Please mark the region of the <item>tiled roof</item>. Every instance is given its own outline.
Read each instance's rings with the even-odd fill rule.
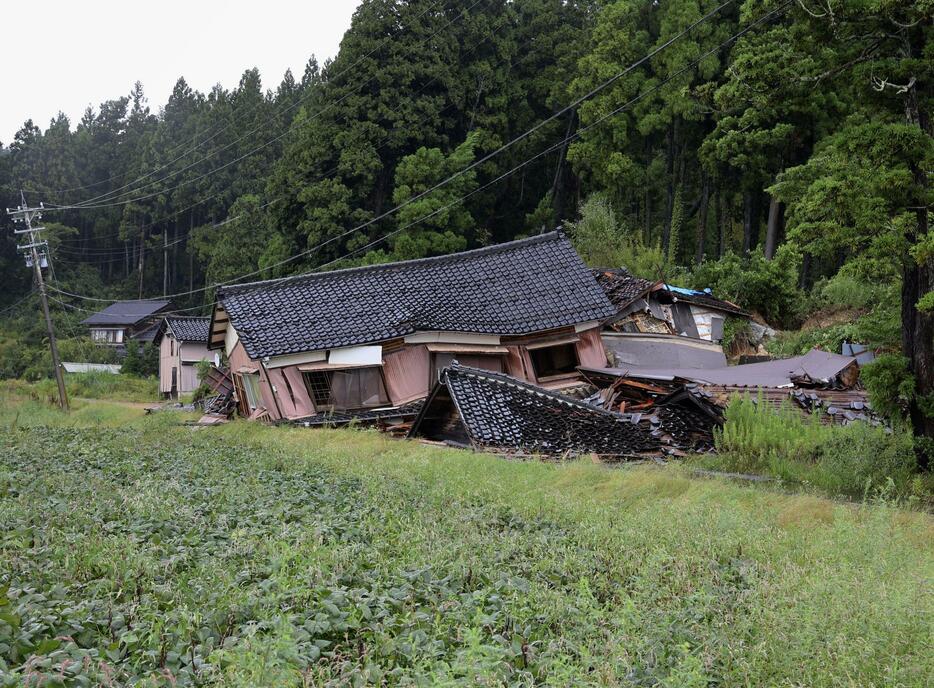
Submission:
[[[443,418],[445,412],[458,414],[471,444],[478,448],[554,456],[577,455],[591,453],[606,456],[627,456],[657,451],[660,446],[658,434],[645,424],[639,414],[621,414],[603,410],[577,400],[518,380],[507,375],[458,365],[454,363],[443,371],[439,382],[412,428],[410,435],[433,437],[450,421]]]
[[[166,318],[166,324],[178,341],[189,342],[207,343],[210,324],[210,317],[188,317],[174,316]]]
[[[594,269],[593,273],[598,283],[603,289],[610,302],[619,310],[623,309],[635,300],[649,291],[658,283],[633,276],[626,269]]]
[[[219,289],[217,299],[227,313],[250,358],[256,358],[377,342],[427,330],[512,335],[531,333],[609,317],[616,312],[566,238],[557,232],[446,256],[305,275]]]
[[[83,320],[81,324],[90,325],[112,326],[125,325],[133,325],[165,309],[171,305],[171,301],[159,300],[152,301],[144,300],[132,300],[130,301],[120,301],[112,304]]]

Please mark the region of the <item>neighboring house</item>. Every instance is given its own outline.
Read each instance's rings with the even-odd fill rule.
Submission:
[[[159,325],[165,313],[174,307],[170,301],[160,300],[133,300],[116,302],[83,320],[82,324],[88,327],[91,340],[100,345],[124,348],[127,341],[132,340],[144,343],[153,341],[159,332]]]
[[[253,417],[299,419],[321,414],[398,407],[427,397],[442,370],[456,359],[461,364],[511,375],[519,379],[556,389],[580,382],[577,366],[602,367],[608,365],[600,336],[601,322],[616,312],[564,235],[553,233],[452,255],[311,274],[219,289],[210,327],[209,349],[226,349],[242,414]]]
[[[164,396],[176,398],[182,393],[192,392],[197,388],[200,382],[197,371],[197,362],[213,360],[214,356],[207,348],[210,318],[206,317],[191,317],[171,316],[164,319],[159,331],[160,362],[159,367],[160,391]]]
[[[598,269],[593,271],[594,276],[616,309],[616,314],[607,320],[603,336],[605,346],[616,364],[633,363],[647,365],[664,363],[693,367],[717,367],[727,363],[719,343],[723,337],[724,321],[729,317],[749,318],[749,314],[731,302],[715,298],[708,290],[702,291],[686,289],[666,284],[661,281],[652,282],[634,276],[624,269]]]

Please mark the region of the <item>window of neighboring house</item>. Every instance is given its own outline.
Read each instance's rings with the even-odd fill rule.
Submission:
[[[435,352],[433,356],[430,383],[432,385],[439,380],[441,371],[452,364],[455,360],[461,365],[496,372],[504,372],[503,354],[488,354],[441,352]]]
[[[91,329],[91,337],[93,341],[102,343],[115,344],[123,343],[123,330],[107,329]]]
[[[175,348],[174,341],[175,340],[170,337],[169,339],[170,343],[170,356],[174,356],[175,354]]]
[[[305,384],[317,410],[353,410],[385,406],[390,403],[383,379],[381,367],[370,367],[339,370],[327,370],[307,372],[303,374]]]
[[[575,343],[564,343],[555,345],[533,349],[529,351],[536,377],[540,380],[575,373],[579,363]]]
[[[262,406],[262,398],[260,390],[260,382],[258,373],[244,374],[241,376],[244,392],[247,398],[246,400],[251,412]]]

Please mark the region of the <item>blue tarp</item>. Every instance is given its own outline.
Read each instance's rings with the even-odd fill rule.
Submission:
[[[712,291],[708,288],[701,291],[674,286],[665,283],[664,287],[669,291],[686,295],[712,295]]]

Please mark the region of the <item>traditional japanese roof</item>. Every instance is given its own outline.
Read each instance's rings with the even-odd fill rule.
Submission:
[[[661,284],[633,276],[628,270],[622,268],[618,269],[601,269],[593,269],[593,274],[599,284],[603,289],[607,297],[619,312],[637,299],[643,296]]]
[[[452,433],[451,423],[461,423],[457,430],[464,433],[475,448],[552,456],[577,455],[591,453],[607,456],[628,456],[657,451],[660,446],[659,433],[642,421],[642,414],[621,414],[603,410],[569,397],[523,382],[504,374],[459,365],[455,363],[442,371],[440,378],[413,425],[409,435],[441,439]]]
[[[448,331],[517,336],[607,318],[616,312],[565,236],[555,232],[525,239],[446,256],[303,275],[282,279],[219,288],[211,329],[211,346],[219,348],[228,317],[247,353],[252,359],[384,341],[420,331]]]
[[[132,326],[151,317],[172,306],[171,301],[159,300],[131,300],[129,301],[118,301],[84,319],[81,324],[92,326]]]
[[[211,318],[207,317],[192,317],[172,316],[165,319],[166,328],[170,331],[177,341],[184,342],[207,343]]]

